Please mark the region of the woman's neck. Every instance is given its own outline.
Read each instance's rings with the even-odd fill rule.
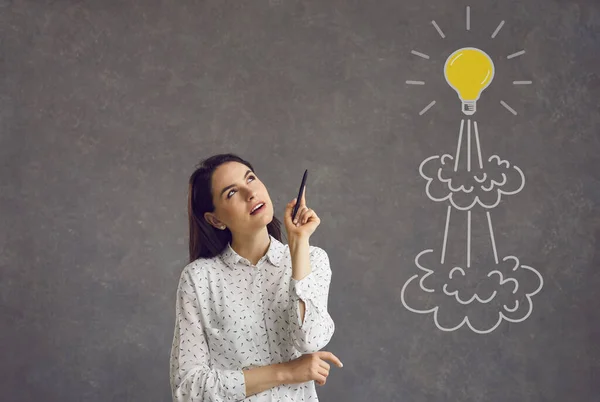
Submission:
[[[250,261],[255,266],[261,258],[266,254],[270,244],[270,237],[266,226],[259,232],[251,235],[245,236],[237,234],[238,235],[232,235],[232,240],[231,247],[236,253]]]

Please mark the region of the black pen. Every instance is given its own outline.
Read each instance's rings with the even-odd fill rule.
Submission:
[[[297,199],[296,200],[296,204],[293,209],[292,216],[292,222],[295,218],[300,205],[301,199],[303,195],[304,189],[306,183],[307,175],[308,170],[305,170],[302,180],[300,188]]]

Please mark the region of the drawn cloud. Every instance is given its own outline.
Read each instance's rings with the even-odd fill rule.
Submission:
[[[458,210],[468,210],[477,204],[488,209],[493,208],[499,204],[503,195],[512,195],[518,193],[524,187],[525,179],[522,171],[516,166],[511,166],[509,162],[501,159],[496,155],[491,156],[488,160],[471,169],[458,167],[454,157],[449,154],[431,156],[423,161],[419,167],[419,171],[422,177],[427,180],[426,189],[427,196],[433,201],[440,202],[447,200]]]
[[[498,327],[503,320],[514,322],[524,321],[532,313],[533,307],[532,297],[540,291],[543,285],[543,280],[539,272],[530,266],[522,265],[517,257],[508,256],[498,263],[491,266],[472,266],[467,268],[445,264],[435,260],[433,250],[429,249],[423,251],[416,256],[415,262],[421,272],[414,275],[406,281],[401,290],[401,299],[404,306],[410,311],[423,314],[432,313],[437,327],[444,331],[452,331],[466,325],[474,332],[482,334],[489,333]]]

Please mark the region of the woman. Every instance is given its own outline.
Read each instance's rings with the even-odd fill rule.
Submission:
[[[288,237],[288,246],[281,243],[280,222],[274,216],[273,207],[266,187],[257,177],[251,164],[232,154],[220,154],[204,160],[190,178],[188,208],[190,237],[189,244],[190,263],[183,269],[177,290],[175,331],[171,353],[171,384],[174,401],[318,401],[314,383],[325,384],[330,368],[328,360],[341,367],[340,359],[328,352],[320,351],[330,340],[334,331],[334,323],[326,310],[331,274],[328,256],[321,248],[309,245],[309,237],[321,222],[316,213],[307,206],[303,195],[295,222],[290,219],[296,199],[286,205],[284,221]]]

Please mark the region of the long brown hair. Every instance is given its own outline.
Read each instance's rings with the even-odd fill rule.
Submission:
[[[217,167],[226,162],[238,162],[247,166],[254,172],[252,165],[235,154],[228,153],[214,155],[200,162],[196,167],[189,180],[188,204],[189,236],[189,259],[191,263],[199,258],[211,258],[221,253],[232,239],[232,235],[229,229],[219,230],[208,223],[204,218],[205,212],[214,212],[212,188],[212,176]],[[268,233],[281,242],[281,222],[274,216],[272,221],[267,226]]]

